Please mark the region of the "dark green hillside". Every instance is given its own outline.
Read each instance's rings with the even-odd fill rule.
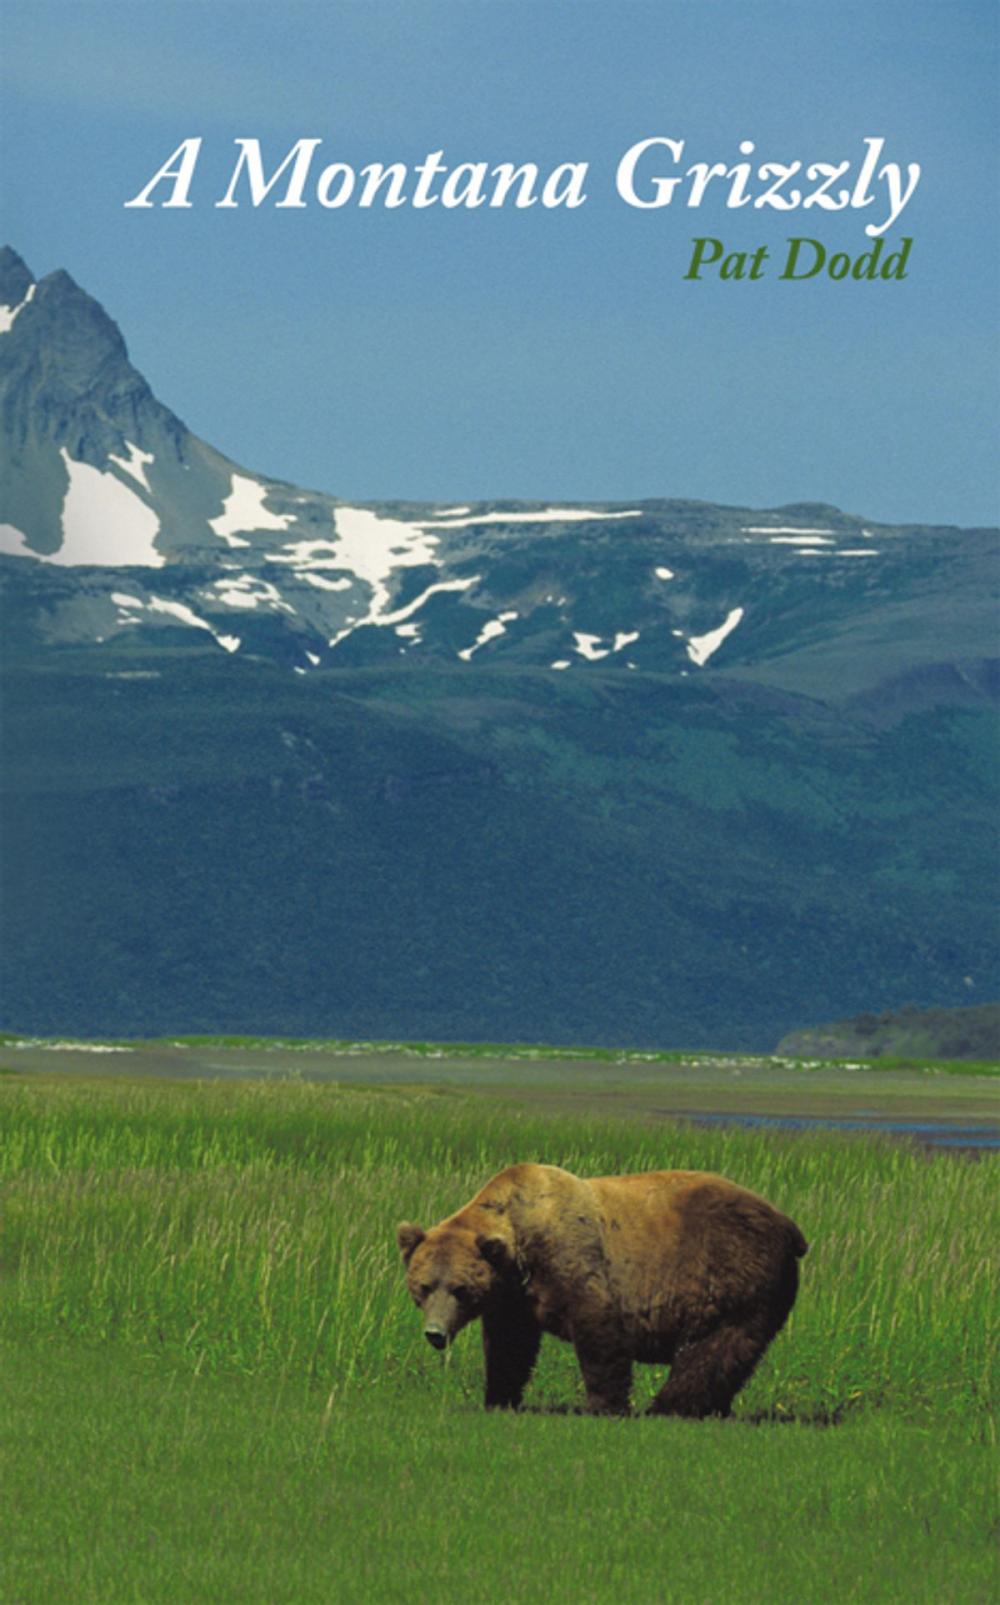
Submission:
[[[987,706],[933,707],[886,724],[746,683],[590,672],[586,677],[515,668],[385,668],[296,676],[275,666],[191,649],[192,632],[177,631],[177,650],[105,649],[17,656],[8,664],[3,725],[4,1024],[29,1031],[110,1034],[210,1031],[770,1048],[792,1020],[832,1018],[907,996],[947,1003],[1000,988],[992,893],[980,867],[990,858],[996,741]]]
[[[797,1055],[875,1058],[888,1057],[940,1058],[949,1060],[1000,1061],[1000,1003],[988,1003],[972,1007],[919,1009],[912,1005],[880,1013],[865,1011],[851,1019],[790,1034],[779,1045],[777,1052]]]

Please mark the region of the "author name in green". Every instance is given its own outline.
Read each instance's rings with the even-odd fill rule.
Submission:
[[[836,280],[901,280],[906,278],[913,238],[903,237],[898,250],[886,250],[886,241],[880,238],[873,247],[855,256],[845,251],[832,252],[819,240],[804,236],[788,238],[786,251],[776,259],[768,245],[727,252],[723,241],[709,236],[695,237],[685,279],[698,281],[711,278],[729,281],[746,280],[753,281],[775,276],[781,280],[800,281],[821,278]]]

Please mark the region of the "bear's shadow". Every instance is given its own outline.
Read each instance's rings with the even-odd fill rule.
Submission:
[[[735,1414],[726,1418],[708,1417],[703,1419],[718,1422],[724,1419],[732,1427],[784,1425],[804,1427],[827,1428],[839,1426],[844,1419],[845,1411],[843,1407],[835,1407],[830,1410],[805,1411],[797,1414],[762,1409],[744,1414]],[[519,1407],[517,1414],[547,1417],[575,1416],[600,1420],[637,1420],[647,1418],[662,1421],[692,1419],[666,1416],[651,1417],[647,1410],[636,1410],[623,1417],[592,1416],[582,1404],[554,1402],[546,1404],[526,1404]]]

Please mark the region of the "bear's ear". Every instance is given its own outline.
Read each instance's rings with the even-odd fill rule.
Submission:
[[[501,1237],[479,1234],[476,1239],[476,1247],[482,1256],[492,1268],[499,1271],[507,1268],[511,1261],[511,1256],[507,1245]]]
[[[413,1223],[404,1222],[397,1225],[397,1242],[405,1262],[409,1261],[414,1251],[425,1238],[425,1232],[420,1226]]]

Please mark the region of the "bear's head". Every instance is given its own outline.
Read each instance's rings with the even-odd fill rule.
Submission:
[[[403,1222],[397,1229],[397,1241],[406,1266],[408,1291],[424,1317],[424,1334],[431,1346],[444,1350],[462,1328],[482,1313],[510,1270],[510,1250],[501,1238],[448,1224],[425,1231],[418,1225]]]

